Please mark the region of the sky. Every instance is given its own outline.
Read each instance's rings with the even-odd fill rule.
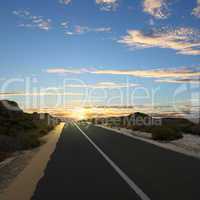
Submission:
[[[88,115],[109,113],[109,115],[124,114],[135,111],[168,113],[193,112],[199,111],[200,104],[199,100],[200,66],[200,0],[182,0],[53,0],[49,1],[43,0],[14,0],[1,2],[0,11],[0,24],[1,28],[0,47],[0,98],[13,100],[18,102],[26,111],[46,111],[58,115],[67,116],[72,112],[81,118],[87,110]]]

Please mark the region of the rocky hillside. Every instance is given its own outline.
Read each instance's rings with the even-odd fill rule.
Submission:
[[[59,120],[46,113],[44,114],[35,113],[31,114],[25,113],[23,111],[16,102],[4,100],[0,102],[0,154],[4,153],[13,152],[19,150],[23,150],[36,147],[40,145],[40,137],[46,134],[58,124]]]

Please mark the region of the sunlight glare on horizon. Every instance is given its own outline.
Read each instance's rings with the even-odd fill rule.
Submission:
[[[86,118],[87,117],[86,113],[87,114],[85,109],[81,107],[73,109],[73,113],[71,117],[77,120],[82,120]]]

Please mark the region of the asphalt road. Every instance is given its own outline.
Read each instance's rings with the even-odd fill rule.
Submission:
[[[81,129],[74,124],[68,124],[65,127],[58,143],[56,149],[51,158],[46,169],[44,176],[40,181],[31,200],[50,200],[61,199],[77,200],[81,199],[94,200],[140,200],[194,200],[200,198],[199,179],[200,181],[200,160],[161,148],[148,143],[130,138],[102,128],[92,126],[88,127],[80,126]]]

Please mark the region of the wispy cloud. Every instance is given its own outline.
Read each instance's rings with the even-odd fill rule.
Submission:
[[[78,69],[72,68],[68,67],[70,68],[51,68],[46,70],[47,73],[56,74],[66,74],[68,73],[71,74],[69,73],[74,74],[89,73],[90,73],[90,69],[84,68]]]
[[[59,0],[59,3],[66,5],[69,5],[67,4],[71,3],[72,0]]]
[[[97,70],[92,72],[92,73],[99,74],[103,74],[120,75],[125,75],[138,77],[151,78],[168,78],[189,77],[200,76],[200,71],[195,71],[188,69],[167,70],[161,69],[157,69],[159,70]]]
[[[192,14],[193,15],[199,18],[200,18],[200,0],[197,0],[197,6],[193,9]]]
[[[189,81],[190,79],[193,80],[199,77],[200,75],[200,70],[195,70],[199,68],[197,67],[198,68],[189,69],[185,68],[173,69],[167,69],[145,70],[103,70],[91,68],[92,69],[86,68],[77,69],[69,68],[57,68],[47,69],[48,74],[49,73],[60,74],[67,74],[69,73],[74,74],[87,73],[91,74],[108,75],[114,75],[131,76],[143,78],[153,78],[158,80],[162,79],[163,81],[168,80],[164,78],[169,78],[174,80],[178,80],[182,79],[182,81]],[[112,86],[112,83],[108,83],[111,84]]]
[[[51,21],[52,23],[51,19],[44,19],[44,17],[42,16],[38,16],[32,15],[30,11],[26,10],[20,10],[16,11],[13,11],[13,14],[17,16],[21,19],[22,19],[22,22],[18,25],[19,27],[30,28],[38,28],[42,30],[46,30],[46,31],[50,30],[51,26]]]
[[[118,1],[120,0],[96,0],[96,2],[99,6],[100,4],[100,9],[103,11],[115,11],[116,10],[118,6]]]
[[[143,7],[144,12],[145,12],[151,15],[156,18],[161,19],[166,19],[170,14],[169,15],[168,2],[170,0],[144,0]]]
[[[139,30],[129,30],[127,35],[122,37],[118,42],[126,45],[133,48],[134,49],[140,49],[156,47],[161,48],[166,48],[175,50],[177,54],[192,55],[200,55],[200,31],[189,28],[182,27],[180,28],[173,29],[167,28],[163,28],[159,30],[155,29],[154,29],[147,33],[144,32]]]
[[[89,32],[111,32],[112,29],[110,27],[106,27],[92,28],[85,26],[79,26],[79,25],[75,27],[75,33],[80,34],[86,33]]]
[[[180,84],[184,83],[195,84],[199,84],[200,86],[200,77],[195,77],[191,78],[186,78],[172,79],[173,78],[169,79],[160,79],[156,80],[156,82],[167,83],[175,83]]]
[[[79,35],[91,32],[98,33],[111,33],[112,29],[109,27],[103,27],[93,28],[86,26],[84,26],[76,25],[72,31],[66,30],[65,34],[68,35]],[[62,24],[63,28],[65,25],[67,26],[67,24],[66,24]],[[69,28],[67,27],[65,27],[65,28]]]
[[[58,96],[80,96],[84,95],[81,93],[77,93],[63,92],[55,92],[51,91],[53,92],[1,92],[0,95],[1,98],[4,97],[2,98],[6,97],[10,97],[17,96],[15,97],[24,96],[31,96],[29,97],[34,96],[32,97],[37,96],[54,96],[55,98],[56,94]]]
[[[30,11],[26,10],[16,10],[12,12],[14,13],[13,14],[18,16],[21,17],[26,18],[30,16],[30,14],[31,16]]]
[[[100,83],[92,84],[67,84],[66,87],[77,88],[87,88],[91,89],[89,88],[94,89],[116,89],[129,88],[139,86],[139,84],[129,83],[123,83],[107,82],[98,82]]]
[[[61,26],[66,29],[67,27],[68,29],[69,22],[67,21],[63,21],[62,23],[61,21]]]
[[[74,35],[74,32],[70,31],[65,31],[65,35],[69,35],[70,36]]]

